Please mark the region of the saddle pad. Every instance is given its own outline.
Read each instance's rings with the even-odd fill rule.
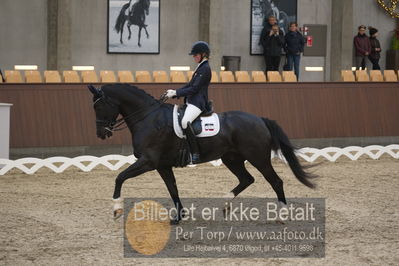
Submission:
[[[218,115],[214,112],[211,116],[205,117],[201,117],[201,125],[202,129],[201,133],[198,134],[197,137],[210,137],[214,136],[218,134],[220,130],[220,124]],[[176,135],[180,138],[184,138],[183,131],[178,122],[178,105],[175,105],[173,111],[173,127]]]

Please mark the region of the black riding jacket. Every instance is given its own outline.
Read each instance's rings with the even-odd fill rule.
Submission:
[[[176,95],[179,99],[179,97],[185,97],[184,102],[194,105],[203,111],[206,111],[208,107],[207,106],[209,101],[208,98],[208,87],[210,83],[212,74],[208,61],[207,60],[200,63],[196,70],[193,74],[192,78],[188,84],[181,88],[176,90]]]

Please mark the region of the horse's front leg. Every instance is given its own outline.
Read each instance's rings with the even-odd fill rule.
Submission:
[[[147,38],[148,40],[149,38],[149,34],[147,30],[147,26],[144,27]]]
[[[124,182],[126,180],[130,178],[135,177],[144,173],[156,169],[151,165],[154,165],[152,161],[147,159],[144,157],[140,157],[136,162],[120,173],[117,177],[115,181],[115,187],[113,196],[114,206],[114,218],[116,219],[120,217],[122,215],[123,211],[122,201],[121,194],[121,189]]]
[[[140,38],[141,40],[141,34],[142,28],[143,27],[139,26],[138,37],[138,46],[141,47]]]
[[[129,22],[127,26],[129,33],[128,40],[132,39],[131,38],[131,33],[132,33],[130,28],[131,26],[131,25]]]
[[[158,173],[160,174],[166,185],[170,195],[173,201],[177,211],[177,216],[174,220],[170,222],[174,223],[178,223],[184,215],[182,212],[183,211],[183,207],[178,194],[178,189],[177,189],[175,177],[171,167],[167,167],[169,168],[165,168],[157,169]]]

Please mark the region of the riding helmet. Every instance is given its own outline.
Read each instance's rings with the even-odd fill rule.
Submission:
[[[200,54],[205,53],[208,55],[210,54],[210,49],[208,43],[203,41],[198,41],[193,44],[191,51],[189,54],[190,55]]]

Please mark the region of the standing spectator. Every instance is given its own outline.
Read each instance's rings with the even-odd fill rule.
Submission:
[[[368,57],[371,62],[373,66],[372,67],[373,70],[379,70],[381,69],[379,63],[380,56],[381,50],[381,46],[379,41],[377,38],[378,34],[378,30],[376,28],[370,27],[369,28],[369,33],[370,35],[369,40],[370,38],[371,51]]]
[[[287,56],[287,62],[288,68],[287,66],[288,71],[292,71],[293,66],[298,80],[299,80],[300,64],[301,53],[303,53],[304,49],[305,40],[303,36],[298,30],[298,25],[295,21],[290,23],[289,31],[285,36],[285,48]]]
[[[371,51],[371,47],[370,40],[366,34],[365,35],[366,30],[366,26],[362,25],[358,27],[358,33],[354,38],[354,44],[356,52],[356,69],[359,70],[360,68],[364,70],[366,67],[366,58],[370,55]]]
[[[264,27],[261,33],[260,39],[259,41],[259,45],[262,45],[263,49],[264,58],[265,62],[265,66],[266,72],[268,68],[267,65],[267,49],[266,40],[270,33],[272,29],[272,26],[277,24],[277,20],[276,20],[275,16],[269,16],[268,19],[268,21]]]
[[[272,29],[266,39],[266,59],[267,71],[279,71],[279,67],[281,58],[281,52],[285,42],[283,32],[282,32],[277,24],[276,24],[272,26]]]

